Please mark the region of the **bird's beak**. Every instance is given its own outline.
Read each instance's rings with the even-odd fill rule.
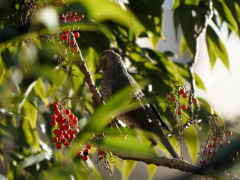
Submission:
[[[100,66],[98,66],[95,72],[95,74],[99,73],[101,69]]]

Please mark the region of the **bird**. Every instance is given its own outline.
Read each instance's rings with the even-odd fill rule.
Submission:
[[[128,86],[132,86],[137,87],[134,93],[134,98],[140,103],[140,107],[118,115],[116,116],[118,120],[122,121],[129,128],[151,132],[158,136],[161,142],[166,148],[173,157],[174,158],[181,159],[167,138],[163,128],[169,130],[168,126],[164,122],[160,114],[155,107],[155,106],[149,103],[144,103],[145,95],[141,90],[132,76],[128,73],[123,60],[119,54],[114,51],[110,49],[111,50],[106,50],[99,55],[98,62],[98,66],[95,72],[96,73],[102,72],[101,87],[101,92],[104,101],[105,101],[112,97],[116,93]]]

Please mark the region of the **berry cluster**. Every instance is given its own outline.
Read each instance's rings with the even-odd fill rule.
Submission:
[[[65,107],[65,105],[58,102],[55,102],[53,105],[54,112],[51,116],[52,121],[51,124],[54,127],[58,127],[54,129],[53,132],[56,136],[53,138],[53,142],[57,143],[56,144],[56,148],[59,149],[61,148],[61,144],[62,144],[67,147],[71,146],[70,145],[70,142],[75,139],[76,134],[79,133],[78,124],[78,118],[72,114],[70,110]]]
[[[83,18],[84,20],[84,15],[78,15],[78,13],[76,12],[70,12],[72,11],[68,12],[65,14],[61,14],[59,18],[59,21],[62,23],[67,23],[67,22],[69,23],[78,22],[82,20]]]
[[[69,47],[72,47],[73,52],[75,52],[75,53],[79,51],[78,46],[76,44],[76,39],[74,38],[78,38],[80,35],[80,33],[78,32],[72,32],[74,31],[70,29],[66,31],[65,31],[60,35],[60,39],[63,40],[65,40]],[[77,12],[67,12],[66,14],[62,14],[59,18],[60,22],[67,23],[65,22],[69,22],[69,23],[81,21],[84,17],[84,15],[78,15]],[[65,48],[65,54],[67,54],[67,50]]]
[[[203,165],[203,166],[208,164],[209,162],[214,156],[219,149],[220,147],[231,143],[229,142],[231,141],[227,140],[227,136],[231,136],[232,135],[232,131],[225,131],[227,132],[222,132],[220,135],[212,137],[210,137],[207,141],[206,145],[205,145],[203,153],[202,152],[201,157],[200,164]],[[230,157],[233,161],[235,160],[234,156],[236,155],[237,157],[238,153],[237,151],[235,155]]]
[[[174,91],[173,93],[174,94],[167,97],[169,98],[171,103],[175,103],[176,105],[176,113],[177,115],[181,115],[181,109],[186,111],[191,105],[192,107],[192,104],[196,104],[198,103],[197,99],[191,97],[192,95],[190,91],[186,91],[184,87],[182,87],[182,86],[178,88],[178,91]],[[185,101],[188,104],[185,104],[181,105],[180,101],[180,97],[182,97]]]
[[[84,161],[88,160],[88,156],[92,147],[90,144],[87,144],[85,149],[84,149],[80,151],[79,151],[77,155],[80,156],[82,156],[82,158]],[[102,152],[98,150],[98,157],[103,157],[103,153]]]

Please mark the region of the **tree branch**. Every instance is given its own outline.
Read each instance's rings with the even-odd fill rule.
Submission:
[[[201,34],[205,31],[208,25],[208,21],[212,18],[213,15],[212,0],[208,0],[208,9],[206,14],[205,15],[205,22],[203,26],[195,35],[196,39],[196,44],[195,49],[192,60],[191,61],[187,63],[188,67],[188,71],[190,76],[191,89],[193,94],[193,96],[191,97],[196,98],[195,95],[196,84],[195,80],[194,71],[195,64],[196,64],[199,53],[199,38]]]
[[[235,176],[226,175],[225,173],[217,172],[219,171],[212,170],[206,167],[199,167],[184,160],[176,159],[175,158],[171,159],[164,156],[160,157],[156,156],[147,156],[149,157],[140,156],[134,155],[136,156],[131,155],[131,156],[124,154],[125,155],[120,155],[118,154],[117,156],[124,160],[130,160],[139,161],[143,162],[147,164],[153,164],[157,166],[162,166],[167,167],[172,169],[176,169],[184,172],[188,172],[188,173],[201,175],[210,177],[218,179],[233,180],[239,180],[240,178],[239,178]]]

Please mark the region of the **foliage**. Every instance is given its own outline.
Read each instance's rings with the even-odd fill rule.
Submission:
[[[59,37],[61,33],[70,29],[76,32],[80,32],[80,37],[75,39],[82,53],[93,80],[99,88],[101,75],[93,74],[96,69],[98,56],[102,51],[111,48],[120,53],[124,60],[128,59],[131,63],[130,73],[139,82],[147,80],[148,84],[142,87],[144,93],[156,106],[166,121],[171,125],[172,110],[164,108],[165,93],[169,93],[177,86],[191,81],[187,65],[174,62],[170,57],[174,55],[171,51],[163,52],[157,52],[156,46],[164,37],[162,30],[164,15],[162,7],[164,0],[129,0],[127,4],[121,1],[99,0],[74,0],[62,1],[22,0],[12,0],[10,1],[0,1],[0,148],[0,162],[6,165],[8,170],[5,175],[10,179],[16,178],[37,179],[66,179],[72,176],[78,179],[102,179],[102,173],[97,166],[102,166],[112,173],[115,165],[120,171],[124,179],[128,178],[135,166],[135,161],[119,160],[112,153],[133,154],[141,156],[155,156],[158,150],[151,149],[149,140],[145,138],[144,134],[121,127],[121,132],[127,140],[121,136],[118,130],[108,126],[114,115],[138,107],[137,103],[131,101],[133,88],[128,88],[116,95],[108,102],[93,112],[93,101],[83,73],[79,67],[79,56]],[[229,61],[227,52],[217,32],[223,24],[227,24],[229,34],[234,33],[240,36],[239,28],[240,24],[239,14],[240,4],[238,0],[215,0],[211,1],[199,0],[175,0],[173,6],[175,29],[177,34],[180,26],[183,33],[181,44],[181,53],[188,51],[193,59],[196,54],[197,37],[203,29],[207,27],[205,36],[212,68],[218,58],[229,70]],[[71,100],[65,101],[68,108],[78,117],[80,133],[70,149],[64,148],[57,150],[52,140],[54,136],[51,125],[52,104],[71,96]],[[195,126],[191,126],[183,138],[188,149],[193,163],[197,161],[199,150],[198,141],[207,128],[206,122],[207,120],[206,113],[211,113],[211,108],[205,100],[200,100],[199,111],[203,122]],[[69,11],[84,15],[84,19],[79,22],[69,23],[63,23],[57,18],[61,14],[65,14]],[[92,158],[85,162],[80,157],[76,156],[77,152],[89,142],[94,146],[89,154]],[[99,164],[94,163],[96,158],[95,151],[106,150],[113,153],[108,152]],[[141,37],[152,43],[153,48],[141,47],[137,41]],[[204,83],[196,73],[195,80],[198,88],[206,91]],[[153,177],[156,169],[149,165],[149,176]],[[93,134],[101,137],[104,131],[106,138],[93,138]],[[94,115],[89,115],[86,111],[87,107]],[[173,138],[172,142],[177,146],[178,142]],[[212,24],[206,25],[210,17]],[[109,165],[107,160],[115,162]],[[68,53],[64,54],[66,48]]]

